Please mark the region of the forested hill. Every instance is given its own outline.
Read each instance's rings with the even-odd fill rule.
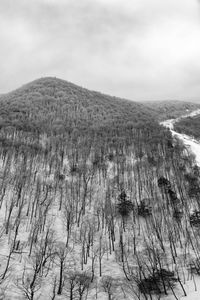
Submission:
[[[51,77],[47,77],[33,81],[10,93],[1,95],[0,100],[1,107],[0,112],[0,127],[13,127],[19,130],[31,132],[39,132],[56,133],[65,132],[75,128],[81,129],[88,128],[98,129],[104,127],[118,127],[122,126],[137,127],[148,123],[160,118],[164,118],[182,113],[189,109],[197,109],[200,105],[184,102],[172,102],[166,103],[162,102],[140,103],[106,95],[99,92],[91,91],[64,80]]]
[[[135,126],[152,119],[152,114],[150,109],[139,103],[102,94],[98,92],[88,90],[66,81],[60,79],[48,77],[36,80],[23,86],[20,88],[1,97],[0,100],[1,107],[0,112],[0,123],[1,127],[6,127],[11,126],[23,131],[54,132],[60,132],[68,130],[70,128],[86,128],[90,127],[95,128],[113,126],[113,125],[120,126],[123,124],[127,126],[131,125]]]

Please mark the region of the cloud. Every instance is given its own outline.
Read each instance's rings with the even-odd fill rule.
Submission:
[[[1,0],[0,7],[0,26],[5,29],[0,33],[0,42],[2,46],[0,50],[0,61],[3,71],[0,78],[0,90],[6,92],[30,80],[43,76],[57,76],[92,89],[132,99],[158,99],[194,97],[198,97],[200,90],[196,77],[200,72],[199,58],[200,48],[199,36],[200,32],[200,17],[198,0],[170,0],[166,1],[154,0],[85,0],[81,1],[77,0]]]

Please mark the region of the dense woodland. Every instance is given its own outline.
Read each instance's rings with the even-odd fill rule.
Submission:
[[[48,78],[36,81],[4,97],[2,101],[0,140],[0,249],[1,260],[0,269],[0,283],[1,299],[73,299],[136,299],[140,300],[159,299],[163,296],[176,299],[187,294],[184,285],[188,279],[193,280],[195,289],[197,289],[195,276],[200,274],[200,209],[199,205],[200,183],[200,169],[196,166],[194,157],[180,141],[172,138],[170,131],[159,125],[143,105],[91,92],[62,81]]]
[[[182,119],[176,123],[175,123],[174,127],[177,132],[183,133],[187,135],[192,136],[196,139],[200,139],[200,115],[196,115],[198,116],[190,117],[189,117]]]

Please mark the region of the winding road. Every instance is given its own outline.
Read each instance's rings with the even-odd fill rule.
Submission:
[[[174,124],[180,120],[181,119],[191,116],[191,117],[196,115],[200,114],[200,109],[199,109],[187,114],[180,117],[179,118],[166,120],[160,123],[162,125],[170,129],[171,132],[173,136],[177,136],[180,140],[182,140],[187,147],[191,150],[191,152],[195,154],[196,158],[197,165],[200,166],[200,142],[196,140],[192,137],[184,134],[179,133],[175,131],[174,130]]]

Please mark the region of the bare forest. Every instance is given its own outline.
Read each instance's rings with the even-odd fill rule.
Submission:
[[[0,132],[0,270],[0,299],[68,299],[72,300],[79,299],[138,299],[176,299],[187,294],[184,283],[189,280],[193,282],[193,290],[197,289],[196,276],[200,274],[200,251],[199,236],[200,217],[199,196],[200,192],[199,169],[192,154],[178,139],[173,139],[169,130],[150,119],[145,122],[126,123],[122,120],[111,127],[107,125],[88,128],[73,128],[63,131],[47,133],[34,130],[23,130],[18,127],[2,125]],[[21,120],[19,113],[17,123]]]

